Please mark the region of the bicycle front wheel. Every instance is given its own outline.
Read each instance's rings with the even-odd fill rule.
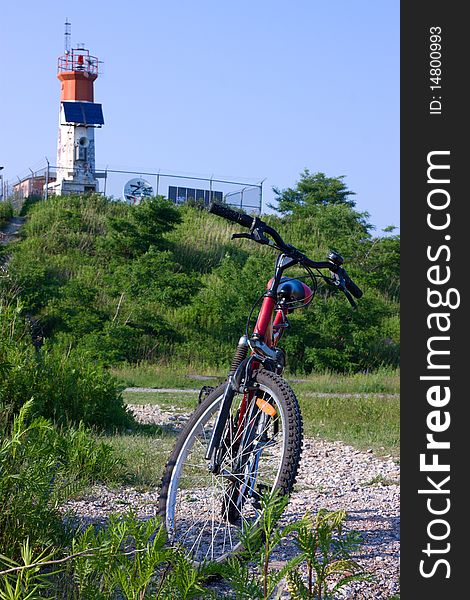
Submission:
[[[180,435],[166,467],[162,481],[159,503],[159,513],[163,518],[171,543],[182,545],[197,563],[206,560],[220,561],[241,548],[240,532],[246,523],[253,523],[259,519],[261,510],[260,497],[265,491],[278,490],[284,494],[291,493],[299,465],[302,443],[302,423],[298,401],[290,386],[279,375],[262,370],[255,375],[253,383],[247,393],[235,395],[219,449],[220,468],[216,474],[210,472],[205,455],[227,383],[213,390],[195,412]]]

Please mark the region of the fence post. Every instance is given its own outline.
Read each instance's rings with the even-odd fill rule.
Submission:
[[[45,188],[44,199],[47,200],[48,198],[48,192],[49,174],[49,162],[46,156],[46,161],[47,165],[46,170],[45,184]]]
[[[108,166],[106,166],[105,170],[104,187],[103,194],[105,198],[106,196],[107,182],[107,178]]]
[[[264,178],[260,183],[259,188],[260,191],[259,196],[259,213],[261,216],[262,210],[262,204],[263,188],[263,184],[265,180]]]

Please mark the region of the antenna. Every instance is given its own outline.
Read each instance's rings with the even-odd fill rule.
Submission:
[[[68,20],[68,18],[66,18],[65,25],[64,44],[65,54],[69,54],[70,53],[71,45],[71,24]]]

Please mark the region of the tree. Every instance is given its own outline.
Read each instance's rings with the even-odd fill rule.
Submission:
[[[138,206],[118,205],[107,220],[107,234],[99,243],[107,255],[111,256],[116,254],[127,259],[143,255],[152,247],[159,249],[167,249],[168,243],[164,235],[172,230],[175,226],[181,222],[181,216],[179,211],[171,201],[165,199],[161,196],[146,199]]]
[[[355,202],[349,197],[356,194],[349,190],[343,180],[345,176],[333,177],[328,177],[322,172],[312,173],[306,168],[300,175],[300,179],[294,188],[289,188],[282,190],[274,187],[273,191],[275,195],[278,206],[270,206],[282,214],[299,212],[299,210],[315,206],[338,205],[345,205],[351,207],[355,207]]]

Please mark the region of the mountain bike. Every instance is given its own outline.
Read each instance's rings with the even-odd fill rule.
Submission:
[[[263,493],[278,490],[280,494],[290,494],[294,485],[301,456],[303,436],[302,418],[298,401],[292,389],[282,376],[285,365],[285,353],[278,345],[289,324],[288,315],[294,310],[308,306],[314,298],[319,279],[344,293],[353,307],[357,307],[353,297],[360,298],[363,294],[344,269],[342,256],[334,250],[330,251],[326,261],[313,261],[292,245],[285,243],[277,231],[259,218],[237,212],[223,204],[212,204],[208,211],[249,229],[249,233],[234,233],[232,239],[245,238],[278,250],[273,276],[253,307],[233,358],[227,380],[216,388],[203,388],[199,405],[180,434],[165,468],[160,491],[159,509],[171,542],[184,546],[196,564],[208,560],[222,561],[241,548],[240,531],[249,523],[256,524],[261,514],[261,500]],[[288,268],[302,270],[303,275],[294,278],[283,275]],[[252,332],[250,325],[255,310],[261,304]],[[323,269],[329,269],[329,276],[322,273]]]

